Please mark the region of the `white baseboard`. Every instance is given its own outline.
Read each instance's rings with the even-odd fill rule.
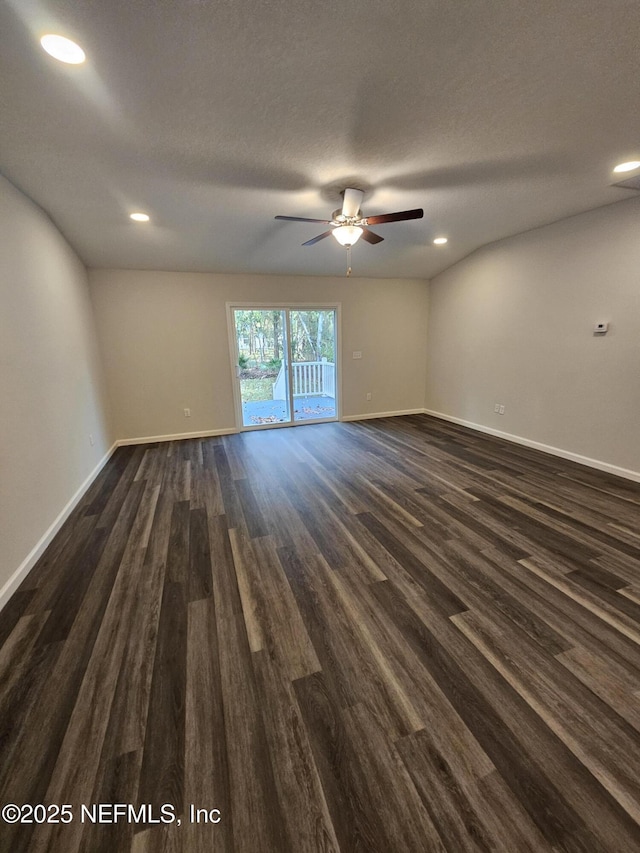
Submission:
[[[566,450],[492,428],[439,412],[423,409],[424,413],[431,416],[467,427],[476,431],[488,434],[556,456],[570,460],[582,465],[609,473],[627,479],[640,482],[640,472],[624,468]]]
[[[342,422],[358,421],[362,420],[383,418],[408,415],[421,414],[425,413],[424,408],[416,408],[418,409],[372,413],[353,415],[346,415],[341,418]]]
[[[116,440],[116,446],[124,446],[186,439],[210,437],[237,433],[239,431],[235,428],[227,428],[223,429],[176,434],[149,436]]]
[[[0,611],[3,608],[44,552],[64,523],[75,508],[85,493],[116,449],[119,443],[115,442],[87,477],[31,551],[9,578],[0,590]]]

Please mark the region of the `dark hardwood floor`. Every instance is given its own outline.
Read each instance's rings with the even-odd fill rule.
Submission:
[[[640,486],[422,415],[349,424],[329,424],[119,449],[0,616],[0,804],[69,804],[72,822],[26,823],[0,822],[1,851],[177,853],[296,853],[337,851],[359,853],[632,853],[640,847]],[[110,804],[131,804],[135,813],[118,814]],[[99,824],[93,804],[107,804]]]

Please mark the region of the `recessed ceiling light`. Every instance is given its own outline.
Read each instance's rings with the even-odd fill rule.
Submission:
[[[137,212],[129,215],[131,219],[137,222],[148,222],[150,218],[146,213]]]
[[[615,167],[613,171],[617,173],[631,171],[635,169],[640,168],[640,161],[628,161],[630,162],[625,162]]]
[[[448,242],[448,238],[444,237],[438,237],[433,240],[434,245],[442,245],[447,243]]]
[[[40,42],[44,50],[59,61],[70,64],[82,64],[85,60],[85,54],[81,47],[71,40],[59,35],[51,34],[47,34],[42,37]]]

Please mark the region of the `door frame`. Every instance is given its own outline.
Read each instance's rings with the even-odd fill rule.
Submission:
[[[226,305],[230,363],[230,371],[233,393],[236,428],[239,432],[318,424],[342,420],[342,379],[341,302],[328,301],[324,302],[298,302],[272,301],[263,303],[250,301],[227,301]],[[292,420],[287,423],[280,423],[245,426],[243,422],[239,379],[237,373],[239,353],[237,343],[234,315],[234,310],[279,310],[287,312],[293,310],[322,309],[335,311],[335,361],[337,374],[336,381],[336,416],[332,418],[294,421],[293,414],[292,373],[290,363],[288,376]],[[290,329],[289,314],[285,313],[288,355],[290,348]]]

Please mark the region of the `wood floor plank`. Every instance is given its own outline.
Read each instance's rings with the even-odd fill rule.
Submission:
[[[429,731],[436,747],[458,777],[472,782],[482,778],[496,769],[494,764],[441,688],[438,682],[416,652],[429,642],[430,638],[423,632],[422,622],[400,592],[389,581],[371,586],[370,597],[365,604],[379,622],[380,632],[385,631],[395,640],[397,647],[401,638],[404,642],[404,648],[400,647],[399,655],[404,663],[403,683],[424,721],[424,728]],[[378,608],[374,610],[372,604],[378,602]]]
[[[174,502],[171,517],[170,532],[167,555],[167,566],[166,573],[168,581],[179,584],[188,584],[190,575],[190,524],[191,518],[190,503],[187,499]]]
[[[0,697],[5,698],[10,694],[13,685],[20,676],[20,668],[13,665],[16,660],[28,658],[29,647],[33,645],[49,615],[47,612],[45,615],[27,614],[17,619],[3,644],[0,648]],[[12,614],[11,623],[14,623],[14,614]]]
[[[242,450],[242,443],[238,441],[236,436],[221,436],[221,446],[223,447],[229,467],[229,473],[234,480],[242,479],[246,479],[247,475],[247,471]]]
[[[60,803],[64,799],[79,810],[84,790],[94,786],[114,695],[135,612],[136,596],[131,592],[138,587],[144,562],[145,549],[138,546],[137,531],[146,527],[148,517],[156,509],[152,491],[152,498],[146,501],[143,491],[133,520],[118,572],[112,587],[96,639],[58,755],[47,792],[47,802]],[[32,845],[34,851],[45,851],[62,834],[69,853],[79,846],[82,833],[82,824],[77,822],[67,826],[53,824],[37,828]],[[131,489],[147,485],[139,481]]]
[[[99,824],[0,824],[0,853],[368,853],[640,853],[640,485],[425,415],[250,432],[118,448],[0,616],[0,803],[129,803],[138,818]],[[161,804],[172,806],[174,823],[156,823]]]
[[[245,479],[236,479],[234,482],[235,490],[241,506],[247,529],[251,538],[261,537],[267,535],[267,531],[266,524],[257,502],[250,483]]]
[[[193,477],[191,482],[192,488],[190,501],[192,509],[206,509],[209,515],[224,515],[224,506],[218,478],[215,468],[204,467],[199,473],[197,477]]]
[[[184,584],[166,580],[164,586],[159,621],[148,715],[146,725],[144,749],[138,794],[138,804],[150,804],[158,809],[165,803],[174,804],[178,814],[182,814],[184,806],[184,772],[186,673],[187,598]]]
[[[450,528],[450,538],[458,538],[473,545],[479,550],[495,547],[502,552],[518,559],[531,555],[531,543],[515,528],[501,518],[494,517],[489,513],[483,512],[479,501],[470,501],[468,492],[448,492],[431,502],[432,511],[437,519]],[[571,568],[576,568],[572,563]]]
[[[216,444],[213,453],[214,464],[223,504],[224,512],[230,528],[236,528],[240,526],[242,522],[243,516],[242,510],[234,482],[232,472],[225,448],[220,444]]]
[[[339,847],[306,731],[291,682],[274,659],[264,650],[252,655],[258,695],[260,699],[274,773],[274,778],[282,807],[282,813],[291,848],[300,853],[338,853]]]
[[[494,771],[478,782],[483,810],[483,819],[494,840],[495,849],[509,853],[514,850],[520,853],[543,853],[552,849],[554,853],[563,849],[556,847],[550,848],[548,843],[512,790],[498,772]]]
[[[163,452],[157,445],[146,445],[142,458],[134,476],[134,480],[146,480],[153,478],[154,470],[159,462],[159,457]]]
[[[587,521],[568,514],[545,503],[536,502],[526,498],[505,495],[500,499],[506,504],[541,525],[546,529],[568,537],[574,541],[574,553],[580,553],[584,557],[584,552],[580,552],[582,545],[599,553],[622,553],[636,558],[640,557],[640,549],[636,543],[629,544],[609,532],[605,532]]]
[[[330,582],[331,570],[320,554],[308,554],[303,558],[291,549],[280,549],[278,553],[322,668],[323,680],[338,707],[345,708],[363,701],[378,715],[381,725],[396,737],[414,728],[410,723],[407,729],[406,716],[398,706],[367,642],[367,638],[350,619],[335,585]]]
[[[97,540],[105,543],[110,531],[106,529],[96,531],[96,517],[82,517],[77,520],[71,540],[66,542],[63,553],[64,559],[52,560],[48,570],[43,570],[38,587],[32,590],[19,590],[21,596],[30,591],[31,595],[24,612],[41,612],[52,609],[58,602],[58,611],[60,600],[64,600],[78,580],[78,566],[82,564],[86,549]],[[87,561],[90,566],[95,566],[95,561],[90,558]]]
[[[329,550],[329,554],[332,559],[331,565],[336,569],[347,568],[352,572],[357,573],[363,583],[374,583],[386,578],[381,566],[361,542],[362,537],[357,535],[354,528],[352,515],[348,515],[346,519],[329,506],[325,506],[324,510],[327,527],[332,531],[335,550]],[[322,545],[317,539],[316,544]]]
[[[279,547],[295,547],[299,541],[306,549],[314,549],[313,540],[297,512],[287,492],[288,477],[283,472],[283,453],[277,453],[274,447],[261,448],[259,453],[250,440],[252,434],[246,434],[243,438],[247,439],[243,445],[247,453],[247,475],[261,515],[265,522],[268,535],[272,536]]]
[[[598,696],[618,714],[632,725],[640,734],[640,708],[634,690],[640,690],[638,682],[629,679],[627,670],[617,666],[616,662],[578,646],[574,647],[556,656],[559,661],[596,695]]]
[[[551,781],[547,769],[542,770],[540,764],[543,736],[547,739],[546,747],[554,753],[555,772],[561,775],[558,763],[564,760],[569,774],[577,773],[584,786],[594,778],[575,761],[569,759],[567,748],[559,752],[561,742],[553,736],[553,745],[548,741],[552,734],[523,701],[513,692],[506,691],[504,682],[484,659],[474,654],[474,646],[462,644],[451,633],[451,625],[435,608],[427,608],[420,627],[407,634],[407,639],[478,742],[512,789],[548,843],[569,850],[607,850],[595,837],[589,847],[584,839],[592,837],[584,822],[585,815],[576,814],[574,806],[565,799],[568,792]],[[620,822],[619,832],[628,839],[629,828],[624,815],[608,801],[602,805],[605,814],[613,808],[615,827]],[[427,626],[427,622],[437,627],[438,637]],[[511,725],[505,726],[505,713]],[[513,715],[509,714],[508,708],[514,709]]]
[[[209,853],[212,849],[224,853],[233,853],[232,834],[232,819],[229,792],[229,776],[222,686],[220,669],[219,644],[214,599],[208,598],[190,602],[188,609],[187,665],[185,728],[185,804],[184,825],[185,849],[192,853]],[[191,806],[211,812],[215,808],[219,813],[219,822],[191,822],[188,811]]]
[[[226,639],[220,647],[221,680],[224,699],[225,730],[229,773],[229,795],[234,849],[241,851],[259,850],[295,853],[285,833],[281,804],[278,796],[253,669],[250,650],[244,624],[238,616],[218,621],[219,636]]]
[[[94,527],[85,548],[80,551],[75,558],[69,561],[70,572],[66,583],[61,578],[46,600],[41,605],[38,600],[44,585],[38,589],[32,603],[33,608],[46,609],[49,613],[49,617],[38,639],[40,646],[67,638],[93,577],[93,573],[105,548],[110,531],[106,528]]]
[[[619,554],[614,555],[613,554],[602,555],[589,562],[589,566],[595,566],[611,572],[623,579],[630,585],[637,584],[638,580],[638,560]]]
[[[337,568],[350,562],[355,556],[344,536],[340,536],[335,521],[335,517],[323,501],[317,501],[315,495],[311,496],[302,489],[292,478],[287,481],[287,492],[302,522],[315,542],[317,548],[333,568]]]
[[[21,726],[12,727],[10,719],[4,721],[9,730],[5,740],[0,771],[0,791],[6,802],[45,802],[47,791],[56,766],[65,736],[107,607],[145,484],[140,482],[132,485],[123,500],[120,514],[110,534],[95,571],[88,591],[67,640],[42,647],[42,655],[35,658],[36,674],[25,707],[26,715]],[[11,851],[25,850],[29,845],[32,830],[14,824],[4,832]],[[16,763],[24,770],[18,776],[11,771]],[[74,770],[68,753],[64,766]],[[90,718],[80,715],[84,726]]]
[[[177,827],[177,821],[169,825],[162,825],[154,826],[142,832],[135,835],[131,847],[132,853],[181,853],[184,849],[184,833],[181,827]]]
[[[232,548],[226,519],[224,515],[208,515],[208,527],[210,554],[212,571],[212,586],[215,598],[216,614],[220,619],[232,621],[233,617],[242,614],[242,606]]]
[[[514,627],[506,627],[504,623],[492,622],[480,613],[471,611],[452,618],[456,624],[513,687],[560,738],[611,794],[637,821],[640,817],[640,808],[636,805],[640,797],[640,744],[636,731],[604,702],[596,697],[578,680],[563,672],[555,659],[542,654]]]
[[[89,488],[80,503],[83,515],[94,516],[100,516],[116,490],[117,485],[129,466],[132,458],[136,452],[136,447],[132,445],[117,448],[111,457],[108,465],[103,468],[99,475]],[[144,454],[144,449],[138,456],[138,465]]]
[[[296,694],[303,716],[340,849],[344,853],[354,853],[365,850],[375,853],[384,853],[391,849],[382,814],[376,809],[369,809],[370,794],[360,758],[360,749],[371,748],[366,741],[362,743],[351,738],[345,709],[338,708],[320,672],[294,682]]]
[[[350,480],[343,475],[339,468],[330,470],[321,466],[316,466],[312,471],[312,476],[314,476],[319,487],[324,489],[325,497],[328,489],[346,512],[354,514],[367,510],[367,506],[358,496]]]
[[[457,850],[461,853],[489,853],[494,847],[491,831],[486,828],[482,814],[487,811],[478,788],[469,792],[470,785],[461,784],[447,761],[430,740],[427,730],[423,729],[398,741],[397,747],[421,799],[447,849]]]
[[[629,601],[628,604],[624,604],[624,598],[620,595],[612,601],[608,596],[604,587],[590,584],[587,578],[572,578],[570,573],[566,576],[556,576],[551,573],[534,558],[529,558],[519,561],[521,565],[557,588],[567,596],[573,598],[582,606],[588,609],[619,632],[630,639],[635,644],[640,644],[640,624],[637,620],[638,606]],[[631,609],[631,615],[624,611]]]
[[[552,583],[548,582],[536,573],[528,570],[520,563],[504,556],[493,548],[482,553],[489,561],[485,566],[485,571],[494,570],[496,581],[509,590],[517,597],[523,597],[530,609],[573,645],[583,647],[602,661],[604,666],[619,669],[630,684],[640,684],[640,647],[635,643],[574,599],[566,595]],[[537,555],[535,561],[540,562]]]
[[[259,587],[252,584],[252,576],[251,567],[255,560],[255,556],[248,537],[242,535],[241,531],[234,529],[229,532],[238,588],[242,605],[242,612],[250,649],[253,653],[259,651],[267,646],[267,639],[265,629],[266,615],[264,598]]]
[[[246,625],[252,652],[265,649],[278,658],[291,679],[300,678],[320,669],[320,664],[301,617],[289,585],[278,558],[273,542],[267,537],[247,541],[241,531],[234,530],[230,533],[236,563]]]
[[[556,655],[570,648],[570,643],[543,620],[537,617],[527,605],[527,600],[512,595],[491,579],[491,569],[487,570],[487,561],[480,555],[456,540],[447,542],[443,548],[443,553],[447,567],[451,572],[448,578],[454,589],[459,589],[459,594],[469,602],[472,609],[478,609],[492,614],[497,611],[520,628],[535,642],[551,655]]]
[[[145,549],[139,546],[138,532],[145,529],[155,509],[157,490],[148,488],[142,494],[122,558],[121,564],[110,594],[100,628],[57,759],[47,794],[48,802],[61,802],[63,797],[78,808],[82,801],[82,791],[95,782],[116,687],[130,637],[131,628],[135,623],[137,599],[135,594],[140,584],[144,565]],[[35,832],[33,848],[45,850],[58,833],[47,827],[47,831]],[[76,822],[77,833],[64,832],[68,851],[75,849],[81,839],[82,826]]]
[[[211,597],[212,588],[211,558],[209,540],[207,510],[201,507],[201,509],[190,509],[189,538],[188,598],[189,602]]]
[[[109,723],[105,737],[102,761],[114,759],[121,755],[136,751],[142,752],[145,740],[159,620],[165,574],[163,565],[159,563],[149,564],[145,563],[145,569],[138,591],[138,601],[142,603],[137,612],[137,617],[132,623],[127,646],[127,652],[123,657],[109,718]]]
[[[130,489],[144,454],[144,448],[140,446],[132,446],[128,449],[130,453],[116,486],[108,495],[106,502],[97,520],[97,526],[110,528],[114,525],[120,514],[122,502]]]
[[[637,507],[633,504],[606,493],[591,489],[585,491],[585,487],[566,478],[556,477],[552,482],[540,473],[530,471],[521,478],[521,482],[525,487],[530,483],[536,488],[542,490],[544,495],[552,494],[555,500],[555,505],[566,510],[579,507],[581,514],[586,510],[587,513],[605,517],[623,524],[628,524],[634,527],[637,516]]]
[[[423,562],[407,547],[406,543],[411,541],[408,534],[402,542],[387,529],[376,517],[369,513],[359,514],[358,519],[385,548],[424,589],[426,594],[433,600],[437,602],[447,616],[462,612],[468,609],[468,605],[457,596],[428,569],[427,557]]]
[[[360,604],[357,591],[353,591],[337,574],[330,573],[328,579],[338,600],[347,615],[350,623],[354,626],[362,646],[367,649],[377,672],[377,681],[384,685],[389,704],[401,722],[401,728],[397,734],[402,735],[418,730],[424,726],[425,722],[403,681],[396,659],[387,652],[384,634],[377,622],[368,618],[365,610]],[[372,711],[376,709],[377,702],[373,704]]]
[[[164,467],[163,489],[173,502],[189,501],[191,493],[191,461],[185,458],[179,446],[181,442],[172,442],[167,454],[166,463]]]
[[[0,651],[0,748],[3,756],[9,756],[22,726],[38,703],[39,697],[44,688],[47,671],[55,662],[62,647],[62,643],[56,643],[45,646],[36,646],[37,640],[49,616],[49,612],[42,614],[28,614],[21,618]],[[3,771],[10,766],[8,762]]]
[[[344,711],[346,732],[352,743],[360,744],[357,766],[357,782],[370,805],[379,814],[383,824],[387,850],[419,850],[421,845],[434,853],[445,853],[446,848],[423,803],[420,798],[408,772],[397,751],[378,726],[374,715],[364,706],[356,705]]]
[[[135,802],[142,759],[141,750],[121,754],[102,763],[98,769],[91,802],[109,804],[116,803],[125,804]],[[113,851],[130,849],[133,840],[135,823],[126,816],[112,823],[92,822],[88,819],[83,828],[79,849],[80,853],[109,853]]]

